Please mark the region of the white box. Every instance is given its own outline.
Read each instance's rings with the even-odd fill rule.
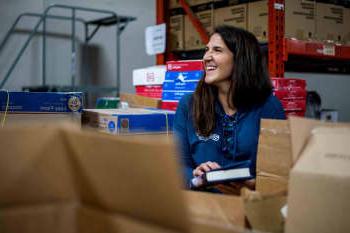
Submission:
[[[158,65],[160,66],[155,66],[133,70],[133,84],[134,86],[143,85],[162,85],[165,79],[166,67],[165,65]]]

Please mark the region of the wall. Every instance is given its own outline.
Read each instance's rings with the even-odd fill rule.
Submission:
[[[350,101],[348,100],[350,85],[350,75],[329,74],[309,73],[299,73],[287,72],[285,75],[286,77],[301,78],[306,80],[307,84],[307,90],[313,90],[317,91],[320,95],[322,102],[322,108],[327,109],[334,109],[338,110],[339,117],[339,121],[343,121],[350,122]]]
[[[16,69],[15,69],[5,87],[9,89],[18,89],[22,86],[34,84],[40,82],[41,72],[40,64],[41,54],[41,44],[39,38],[35,37],[33,41],[30,44],[21,60],[19,62],[17,67],[21,67]],[[41,0],[30,0],[26,1],[14,0],[0,0],[0,41],[2,41],[8,30],[19,14],[26,12],[41,12],[43,4]],[[27,34],[17,33],[12,35],[6,47],[0,51],[0,79],[1,82],[20,48],[19,45],[22,45],[27,37]],[[26,18],[26,20],[20,22],[17,28],[27,28],[36,24],[36,20],[32,18]]]
[[[132,81],[132,69],[153,65],[155,64],[155,57],[146,55],[145,51],[144,32],[146,27],[155,24],[155,0],[130,0],[126,1],[120,0],[75,0],[71,1],[65,0],[0,0],[0,41],[4,36],[18,15],[23,12],[34,12],[41,13],[46,5],[56,3],[74,5],[78,5],[91,8],[106,9],[113,11],[120,15],[127,15],[137,17],[136,21],[132,22],[126,27],[121,36],[121,49],[120,53],[121,75],[121,91],[128,92],[133,92]],[[115,84],[116,71],[115,67],[116,61],[115,48],[115,27],[103,27],[97,33],[90,43],[91,46],[84,50],[85,55],[87,53],[91,56],[86,58],[90,67],[82,67],[80,59],[77,64],[76,69],[80,79],[92,78],[99,79],[91,83],[97,83],[106,86],[110,86]],[[65,21],[47,20],[47,27],[50,35],[47,40],[47,84],[70,85],[71,81],[71,44],[70,37],[71,27],[70,22]],[[12,90],[15,89],[20,90],[22,86],[31,85],[37,85],[41,84],[41,77],[42,41],[40,36],[36,36],[26,51],[5,87]],[[28,35],[28,31],[35,23],[36,19],[21,23],[19,28],[23,29],[22,33],[16,32],[4,49],[0,53],[0,79],[1,81],[19,49],[18,46],[23,44]],[[77,36],[77,58],[80,58],[82,53],[83,29],[82,24],[76,23]],[[88,19],[93,19],[105,16],[83,13],[76,13],[81,17]],[[70,16],[69,11],[55,10],[50,11],[51,14],[56,14]],[[80,77],[83,72],[86,77]],[[93,73],[95,77],[91,77]]]

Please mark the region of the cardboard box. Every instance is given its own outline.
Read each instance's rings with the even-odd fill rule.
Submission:
[[[285,36],[289,38],[294,38],[302,40],[306,40],[315,38],[315,32],[316,28],[315,21],[315,10],[316,4],[314,0],[285,0]]]
[[[285,120],[275,120],[263,119],[261,122],[257,158],[257,163],[256,190],[263,194],[266,194],[286,191],[288,186],[289,172],[293,165],[291,146],[289,123]]]
[[[83,96],[82,92],[38,92],[4,91],[0,91],[0,111],[4,112],[7,109],[8,112],[48,112],[80,112],[83,107]]]
[[[196,16],[208,34],[209,34],[213,31],[214,25],[214,5],[212,1],[205,1],[208,2],[203,4],[192,6],[191,7],[191,8],[193,12]],[[185,16],[185,49],[188,50],[203,49],[205,46],[200,37],[199,33],[197,31],[194,27],[188,16]]]
[[[288,202],[288,215],[286,227],[286,232],[348,232],[350,228],[349,216],[350,208],[350,203],[348,200],[350,193],[350,143],[350,124],[328,124],[310,120],[303,119],[291,118],[291,131],[293,143],[293,150],[294,158],[299,158],[291,173],[290,178]]]
[[[169,24],[169,35],[168,33],[169,38],[167,41],[169,44],[170,51],[183,50],[185,49],[185,13],[183,9],[181,8],[175,8],[177,9],[173,9],[170,11]]]
[[[175,112],[171,111],[151,109],[131,108],[126,109],[84,109],[82,113],[82,126],[87,126],[88,127],[97,129],[99,131],[112,134],[129,133],[168,133],[172,131]]]
[[[221,1],[216,4],[215,15],[215,25],[228,25],[246,29],[248,28],[248,21],[247,17],[248,5],[246,4],[237,4],[237,1]]]
[[[69,125],[65,127],[34,128],[5,128],[0,131],[0,148],[13,148],[2,151],[0,159],[0,202],[1,232],[11,232],[32,233],[36,232],[73,233],[83,232],[88,233],[98,233],[102,232],[119,233],[133,232],[156,233],[195,232],[199,233],[216,232],[220,233],[229,232],[243,232],[226,227],[234,221],[241,220],[241,206],[235,210],[232,206],[240,200],[233,202],[231,197],[215,196],[210,195],[200,199],[190,194],[190,203],[180,189],[181,185],[179,171],[179,166],[174,155],[175,151],[172,142],[166,137],[158,135],[143,135],[113,136],[82,131]],[[202,219],[197,214],[193,212],[193,208],[205,209],[207,205],[214,207],[213,212],[219,213],[212,222],[200,223],[192,219]],[[208,220],[211,212],[207,211],[201,216]],[[186,207],[193,205],[191,211]],[[227,213],[238,213],[231,216]]]
[[[316,5],[316,31],[317,39],[323,41],[344,42],[346,35],[349,31],[349,24],[348,26],[349,21],[344,20],[345,13],[345,9],[343,6],[331,4],[321,3],[318,2]]]
[[[284,219],[281,213],[281,209],[286,203],[287,198],[285,192],[276,193],[267,195],[262,195],[258,192],[253,192],[244,190],[243,196],[244,200],[245,213],[248,220],[253,229],[262,232],[279,233],[283,233],[284,225]]]
[[[169,4],[168,7],[170,9],[178,8],[181,7],[180,1],[178,0],[169,0],[168,3]]]
[[[266,0],[262,0],[264,1],[249,2],[248,5],[248,24],[247,29],[255,35],[260,42],[267,42],[268,40],[268,1]]]
[[[0,112],[0,123],[4,122],[4,127],[9,127],[13,126],[22,127],[34,127],[32,126],[41,127],[46,127],[52,125],[58,125],[68,123],[73,124],[80,128],[81,122],[81,113],[9,113],[5,114]]]
[[[350,22],[350,7],[346,7],[348,8],[344,8],[344,21],[346,26],[344,30],[344,42],[346,45],[350,45],[350,28],[348,27],[347,26],[347,22]]]
[[[120,93],[120,101],[128,103],[129,107],[140,108],[160,108],[161,103],[160,99],[151,98],[128,93]]]
[[[0,167],[1,181],[2,186],[0,190],[1,216],[1,230],[7,232],[81,232],[81,224],[85,224],[92,228],[87,232],[94,232],[96,217],[92,217],[95,221],[80,221],[85,216],[79,211],[80,207],[90,209],[101,213],[101,218],[108,220],[108,215],[114,218],[113,214],[119,215],[152,225],[175,231],[189,231],[189,223],[183,198],[180,192],[180,179],[175,159],[173,145],[168,141],[158,139],[152,142],[139,137],[126,138],[112,137],[108,135],[85,132],[69,127],[63,128],[5,128],[0,131],[0,147],[12,149],[2,150]],[[107,224],[104,229],[108,232],[113,232]]]
[[[238,196],[224,195],[202,192],[188,191],[184,191],[184,196],[187,203],[188,208],[191,222],[195,222],[199,224],[214,225],[219,225],[225,228],[242,230],[245,226],[245,219],[244,206],[243,199]]]

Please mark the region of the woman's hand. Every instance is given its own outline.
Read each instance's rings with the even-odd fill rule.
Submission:
[[[217,169],[221,167],[218,163],[209,161],[201,164],[193,170],[193,176],[196,177],[203,175],[204,173],[214,169]]]
[[[220,165],[215,162],[208,161],[208,162],[203,163],[201,164],[193,170],[193,175],[194,177],[191,182],[192,182],[193,187],[199,188],[200,187],[204,184],[204,181],[202,177],[201,177],[204,173],[214,169],[216,169],[220,168]]]
[[[215,186],[215,187],[223,193],[225,194],[236,195],[240,195],[240,191],[243,187],[247,187],[248,189],[255,190],[255,179],[251,179],[249,180],[243,181],[233,182],[226,184],[219,184]]]

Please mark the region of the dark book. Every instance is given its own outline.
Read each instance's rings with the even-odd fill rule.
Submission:
[[[246,180],[254,178],[254,177],[251,172],[250,167],[250,161],[246,161],[242,162],[236,163],[235,164],[224,167],[218,169],[212,170],[203,174],[202,178],[206,186],[211,185],[224,183],[238,181]]]

